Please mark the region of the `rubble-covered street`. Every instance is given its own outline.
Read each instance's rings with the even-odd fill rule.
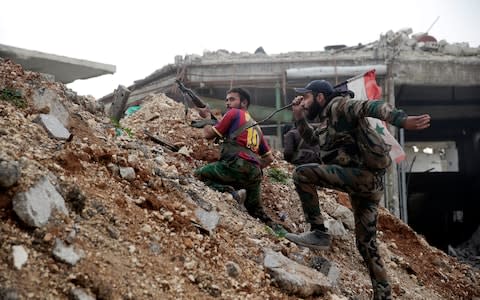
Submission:
[[[80,96],[59,83],[51,81],[37,73],[26,71],[9,60],[0,61],[0,299],[325,299],[370,299],[372,292],[367,271],[355,246],[352,215],[347,195],[332,190],[320,191],[322,208],[335,241],[329,251],[312,251],[292,244],[246,213],[229,194],[215,192],[193,177],[193,170],[217,157],[218,146],[202,138],[202,130],[189,126],[190,120],[200,118],[194,110],[190,110],[186,120],[183,106],[161,94],[148,96],[139,110],[114,124],[92,98]],[[379,246],[392,282],[394,299],[480,299],[480,271],[431,246],[407,225],[384,209],[380,209]],[[264,171],[262,197],[271,217],[291,231],[304,231],[304,222],[298,197],[291,181],[292,168],[277,151],[275,163]],[[149,138],[144,129],[179,149],[175,152]]]

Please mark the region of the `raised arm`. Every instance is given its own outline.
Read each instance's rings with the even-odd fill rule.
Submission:
[[[355,120],[366,117],[376,118],[387,122],[397,127],[401,127],[408,115],[402,110],[396,108],[384,101],[378,100],[354,100],[346,98],[337,98],[332,100],[328,114],[336,115],[339,117],[345,116],[348,121],[355,123]]]

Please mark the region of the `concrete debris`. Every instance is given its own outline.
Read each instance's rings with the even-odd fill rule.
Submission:
[[[86,292],[86,291],[81,288],[75,287],[77,288],[73,288],[70,293],[71,297],[72,300],[93,300],[97,299]]]
[[[323,274],[305,266],[301,265],[270,249],[265,249],[264,267],[265,267],[272,277],[274,283],[287,292],[302,297],[307,297],[321,295],[325,294],[332,288],[332,284]]]
[[[2,160],[0,157],[0,187],[7,188],[15,184],[20,179],[21,173],[20,166],[18,162],[16,161],[12,161]]]
[[[335,236],[338,238],[343,239],[347,238],[347,234],[348,234],[345,228],[344,227],[342,222],[338,220],[331,219],[324,222],[326,227],[328,228],[328,232],[333,236]]]
[[[41,227],[47,224],[52,215],[56,211],[64,214],[68,214],[63,197],[60,195],[47,177],[42,177],[34,186],[30,187],[28,191],[16,194],[12,201],[13,205],[13,209],[19,218],[28,225],[34,227]]]
[[[136,177],[135,170],[131,167],[120,167],[119,170],[120,176],[125,179],[129,181],[133,181]]]
[[[69,125],[68,123],[69,113],[65,106],[61,103],[59,94],[53,89],[41,87],[33,90],[32,100],[33,100],[33,107],[39,111],[48,111],[45,113],[52,115],[65,126]]]
[[[13,266],[18,270],[20,270],[27,261],[28,259],[28,254],[24,247],[20,245],[14,245],[16,246],[12,246],[12,252],[13,262]]]
[[[414,51],[427,52],[434,52],[445,55],[463,56],[480,55],[480,48],[470,47],[468,43],[457,43],[449,44],[444,39],[441,43],[436,41],[424,42],[419,42],[419,40],[428,34],[422,32],[413,34],[412,28],[404,28],[397,31],[388,30],[385,34],[381,34],[379,40],[373,42],[368,44],[350,47],[345,47],[337,49],[331,51],[339,52],[352,51],[360,52],[365,51],[380,51],[385,45],[399,47],[405,51],[416,52]],[[241,53],[231,52],[224,50],[206,51],[201,56],[195,54],[187,55],[182,59],[178,58],[174,60],[177,65],[197,63],[211,61],[220,61],[234,58],[246,60],[255,58],[264,60],[267,57],[274,60],[284,57],[292,57],[313,55],[313,52],[309,53],[305,52],[293,52],[278,54],[267,54],[259,55],[255,53],[249,53],[243,52]],[[159,69],[155,73],[162,73],[168,70]],[[457,49],[457,51],[451,51],[452,47]]]
[[[237,263],[230,261],[228,261],[225,266],[226,271],[229,276],[234,278],[238,277],[241,273],[242,272],[240,267]]]
[[[337,205],[334,211],[332,213],[331,211],[332,218],[333,217],[341,221],[348,229],[353,230],[355,227],[355,223],[353,213],[351,210],[342,205]]]
[[[472,235],[471,238],[458,246],[454,248],[449,245],[449,254],[456,257],[460,260],[474,266],[478,269],[480,269],[480,225]]]
[[[56,139],[65,140],[69,140],[71,136],[71,134],[55,116],[50,114],[40,114],[36,120],[35,121],[40,124],[46,129],[50,136]]]
[[[216,212],[209,212],[199,207],[195,210],[195,214],[198,219],[203,227],[208,231],[210,232],[214,231],[218,223],[219,223],[220,217]]]
[[[84,255],[83,251],[78,249],[75,249],[74,246],[68,246],[61,241],[58,237],[55,241],[55,243],[54,248],[52,253],[55,258],[60,261],[68,264],[74,266]]]

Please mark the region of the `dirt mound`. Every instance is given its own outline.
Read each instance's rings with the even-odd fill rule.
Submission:
[[[218,157],[218,145],[203,140],[201,130],[189,126],[190,121],[199,117],[192,109],[185,119],[183,106],[163,95],[153,95],[146,99],[140,110],[114,124],[97,109],[90,99],[76,95],[61,84],[49,82],[38,74],[26,71],[9,61],[0,61],[0,162],[16,162],[20,167],[21,175],[14,185],[0,188],[0,258],[0,296],[15,299],[66,299],[84,293],[98,299],[293,299],[297,297],[284,292],[263,265],[264,248],[269,248],[312,268],[320,258],[338,265],[339,275],[335,285],[329,292],[309,298],[330,299],[368,299],[372,293],[368,275],[355,246],[353,230],[347,228],[344,235],[334,239],[332,249],[328,251],[310,251],[286,241],[241,210],[230,195],[211,190],[192,176],[194,169]],[[402,299],[469,299],[480,296],[479,272],[432,247],[391,213],[381,209],[379,235],[380,246],[394,290],[394,297]],[[262,196],[270,216],[289,230],[299,232],[304,230],[305,225],[299,201],[290,178],[292,168],[275,152],[276,162],[264,171]],[[12,203],[17,195],[28,190],[45,175],[52,182],[65,201],[69,214],[52,214],[47,225],[38,228],[27,226],[15,212]],[[61,106],[69,113],[64,125],[73,136],[68,140],[54,139],[35,120],[39,114],[62,110],[56,106]],[[320,191],[322,207],[328,219],[335,220],[331,213],[341,204],[348,206],[348,196],[331,190]],[[53,251],[60,242],[65,243],[64,251],[73,251],[80,259],[74,263]],[[176,153],[147,137],[145,130],[179,149]],[[54,93],[53,103],[39,105],[36,95]],[[200,221],[198,210],[215,217],[214,225]],[[18,265],[22,256],[14,253],[19,245],[27,254],[26,263]]]

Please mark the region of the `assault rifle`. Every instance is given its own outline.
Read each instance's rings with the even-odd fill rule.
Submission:
[[[175,80],[180,90],[184,95],[188,95],[194,104],[199,108],[208,108],[208,105],[203,102],[192,90],[184,86],[184,84],[178,79]],[[217,121],[217,118],[212,114],[214,113],[210,113],[211,115],[211,120]]]

